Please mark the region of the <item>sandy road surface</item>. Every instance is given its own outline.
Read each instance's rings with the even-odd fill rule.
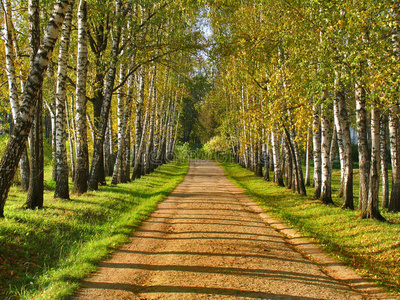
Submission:
[[[183,181],[132,237],[132,242],[125,245],[109,259],[101,264],[98,273],[84,281],[82,288],[73,299],[243,299],[367,299],[348,286],[328,276],[321,270],[321,266],[306,258],[295,249],[280,232],[270,227],[260,213],[259,208],[246,197],[243,192],[226,179],[221,168],[212,162],[192,162],[189,172]]]

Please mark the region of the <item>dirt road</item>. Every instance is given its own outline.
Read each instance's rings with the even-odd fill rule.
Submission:
[[[341,282],[325,274],[321,265],[328,265],[324,262],[318,264],[308,259],[295,248],[282,233],[270,226],[258,207],[245,196],[243,192],[226,179],[222,170],[215,162],[192,162],[189,172],[183,181],[132,237],[132,242],[124,246],[109,259],[101,264],[98,273],[86,280],[74,299],[233,299],[363,299],[367,298]]]

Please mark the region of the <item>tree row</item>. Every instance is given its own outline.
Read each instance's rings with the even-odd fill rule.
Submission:
[[[277,1],[259,0],[250,2],[242,1],[228,1],[229,5],[209,8],[209,13],[213,30],[211,55],[214,59],[212,70],[216,81],[214,91],[209,95],[208,104],[220,111],[212,117],[218,122],[220,134],[228,139],[237,162],[261,175],[268,179],[270,169],[274,171],[274,181],[281,186],[285,185],[302,195],[306,194],[305,186],[310,183],[310,162],[313,161],[314,175],[311,183],[314,187],[314,197],[326,204],[333,203],[331,186],[333,161],[338,152],[341,170],[341,183],[339,196],[343,198],[343,209],[355,209],[353,190],[354,164],[359,162],[359,191],[358,208],[364,218],[384,219],[380,212],[379,188],[382,181],[382,207],[394,212],[400,211],[400,200],[399,73],[400,12],[397,1]],[[307,168],[304,176],[302,164],[305,159]],[[391,192],[389,188],[389,174],[392,178]]]
[[[54,197],[70,199],[69,176],[73,179],[73,193],[81,194],[105,184],[105,176],[112,176],[112,184],[135,180],[173,158],[182,99],[187,93],[186,85],[193,73],[192,58],[201,44],[199,31],[196,27],[197,8],[194,3],[159,1],[116,1],[112,3],[99,1],[47,1],[31,0],[27,3],[2,0],[2,19],[5,28],[3,38],[7,88],[2,88],[3,99],[9,99],[9,104],[4,103],[3,124],[9,119],[11,134],[0,164],[0,216],[4,218],[4,207],[10,187],[19,164],[21,176],[21,188],[28,190],[26,208],[43,208],[43,135],[48,137],[53,153],[53,178],[56,184]],[[48,11],[47,6],[53,6],[53,11]]]

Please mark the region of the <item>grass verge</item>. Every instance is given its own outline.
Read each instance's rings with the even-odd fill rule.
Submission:
[[[372,220],[362,220],[359,216],[357,211],[344,210],[340,209],[341,199],[334,198],[335,205],[328,206],[310,196],[302,197],[285,188],[279,187],[271,182],[267,182],[245,169],[236,164],[223,162],[222,166],[231,181],[244,190],[247,195],[256,202],[268,213],[275,218],[294,227],[298,231],[311,238],[320,245],[328,252],[345,264],[352,267],[361,275],[374,281],[395,295],[400,296],[400,214],[390,214],[386,212],[382,212],[389,223],[382,223]],[[307,188],[307,195],[313,195],[313,188]],[[334,190],[338,189],[337,179],[334,183]],[[334,174],[336,178],[340,174]]]
[[[26,193],[20,192],[15,187],[11,190],[5,209],[6,218],[0,221],[0,299],[65,299],[75,291],[80,285],[80,280],[96,270],[97,263],[108,256],[111,252],[123,243],[129,241],[129,236],[155,209],[158,203],[166,198],[169,193],[182,181],[188,169],[188,164],[169,163],[160,167],[153,173],[133,182],[116,186],[101,186],[98,191],[79,196],[72,195],[70,200],[63,200],[53,199],[52,181],[46,180],[48,189],[45,193],[45,209],[33,211],[21,209],[26,197]]]

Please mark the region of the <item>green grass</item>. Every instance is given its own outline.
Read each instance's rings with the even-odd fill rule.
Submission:
[[[160,167],[153,173],[133,182],[116,186],[103,186],[97,191],[80,196],[72,195],[70,201],[53,199],[53,182],[46,177],[45,208],[41,210],[30,211],[21,209],[27,195],[14,187],[11,191],[5,207],[6,218],[0,221],[0,299],[65,299],[79,287],[81,279],[88,276],[96,270],[96,264],[107,256],[121,244],[128,241],[130,235],[155,209],[158,203],[164,199],[183,179],[188,169],[188,164],[171,163]],[[49,176],[50,170],[45,175]]]
[[[247,195],[255,201],[268,213],[272,216],[292,226],[321,245],[329,253],[336,257],[345,264],[355,269],[359,274],[371,279],[389,291],[400,296],[400,213],[394,214],[383,211],[382,213],[389,222],[384,224],[374,220],[362,220],[357,211],[341,210],[341,199],[334,198],[335,205],[324,205],[321,201],[312,199],[313,189],[307,188],[308,196],[302,197],[285,188],[279,187],[271,182],[267,182],[260,178],[253,175],[253,173],[233,163],[221,163],[230,180],[243,189]],[[337,192],[339,187],[340,171],[333,174],[333,193]],[[354,191],[358,193],[358,169],[354,180],[355,184]]]

